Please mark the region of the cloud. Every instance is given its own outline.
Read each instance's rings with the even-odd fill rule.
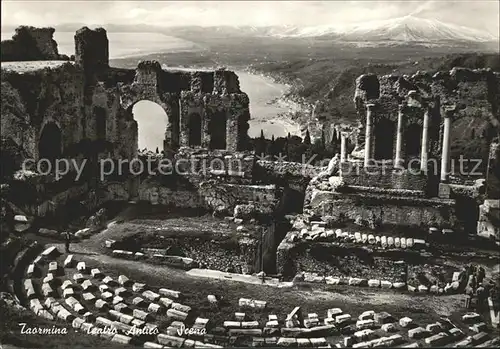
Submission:
[[[49,0],[43,1],[2,1],[2,25],[29,24],[39,26],[47,26],[65,23],[106,24],[139,24],[143,23],[164,26],[193,25],[209,26],[214,25],[251,25],[255,26],[276,25],[308,26],[321,25],[336,25],[340,26],[354,23],[402,16],[410,14],[447,21],[466,26],[474,27],[498,34],[498,19],[499,8],[498,1],[477,0],[465,1],[313,1],[161,1],[70,1],[58,2]]]

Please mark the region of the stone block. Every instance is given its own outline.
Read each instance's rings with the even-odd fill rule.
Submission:
[[[54,275],[53,273],[48,273],[44,279],[43,278],[43,283],[51,284],[54,283],[55,280]]]
[[[358,278],[354,278],[350,277],[348,282],[349,286],[367,286],[367,281],[366,279]]]
[[[106,276],[102,281],[104,284],[110,286],[116,284],[116,283],[110,276]]]
[[[75,294],[73,288],[69,288],[69,287],[65,289],[64,289],[63,293],[63,297],[66,298],[67,298],[74,295]]]
[[[393,285],[392,282],[384,280],[383,279],[380,283],[381,288],[388,289],[392,288]]]
[[[191,307],[189,307],[189,306],[174,302],[174,303],[171,304],[171,308],[175,310],[177,310],[185,313],[189,313],[191,311]]]
[[[80,283],[84,281],[85,279],[85,277],[80,273],[75,273],[73,276],[73,280],[78,283]]]
[[[130,313],[131,311],[130,307],[127,304],[123,303],[118,303],[113,306],[115,310],[121,313]]]
[[[187,318],[188,314],[174,309],[168,309],[167,312],[167,316],[171,318],[176,320],[183,321]]]
[[[358,320],[356,323],[356,327],[358,330],[367,329],[371,329],[375,327],[375,321],[370,319],[366,319],[368,320]]]
[[[394,317],[390,314],[386,312],[380,312],[375,314],[374,319],[376,323],[381,325],[387,323],[391,323],[395,322],[395,321]]]
[[[170,299],[166,297],[162,297],[159,299],[159,303],[160,303],[167,308],[170,308],[173,303],[174,303],[173,300]]]
[[[343,314],[335,317],[336,323],[339,324],[346,323],[351,321],[351,315],[349,314]]]
[[[112,304],[114,305],[124,302],[124,299],[122,297],[118,296],[114,296],[112,300]]]
[[[365,311],[361,314],[359,315],[358,320],[362,320],[360,321],[367,320],[373,320],[375,316],[375,312],[372,310],[368,310],[370,311]]]
[[[278,339],[277,346],[282,347],[296,347],[297,345],[297,341],[295,338],[291,338],[281,337]]]
[[[42,252],[41,255],[45,260],[49,260],[53,259],[57,257],[61,254],[55,246],[50,246],[52,247],[49,247]]]
[[[116,296],[125,297],[129,295],[131,293],[124,287],[119,287],[114,290],[114,292]]]
[[[428,291],[428,287],[427,287],[424,285],[419,285],[418,287],[418,291],[421,293],[427,293]]]
[[[224,321],[223,326],[226,328],[241,328],[241,322],[239,321]]]
[[[42,294],[45,298],[46,297],[50,296],[54,294],[54,291],[50,285],[51,284],[44,283],[41,288]]]
[[[107,291],[109,291],[109,286],[108,286],[105,284],[101,284],[100,286],[99,284],[99,288],[98,286],[100,292],[103,293]]]
[[[153,316],[149,313],[139,309],[133,309],[133,313],[132,314],[134,317],[147,322],[151,321],[153,318]]]
[[[85,301],[92,301],[96,299],[95,295],[89,292],[85,292],[87,293],[83,293],[82,296]]]
[[[365,330],[358,331],[353,334],[355,338],[359,341],[363,341],[368,340],[374,338],[376,335],[374,331],[370,329],[363,329]]]
[[[157,314],[161,314],[164,308],[160,305],[155,303],[150,303],[147,310],[148,310],[148,312]]]
[[[128,344],[131,342],[132,338],[132,337],[120,334],[114,334],[111,340],[111,341],[122,344]]]
[[[105,309],[109,308],[109,304],[103,300],[101,299],[97,299],[95,303],[95,307],[98,309]]]
[[[215,295],[209,295],[208,294],[207,299],[211,304],[217,304],[217,299]]]
[[[132,291],[135,292],[143,292],[145,290],[146,286],[146,284],[142,283],[135,282],[132,286]]]
[[[426,326],[426,330],[432,334],[436,334],[442,331],[442,328],[440,324],[438,323],[431,323],[433,324],[429,324]]]
[[[120,275],[118,278],[118,283],[123,286],[129,286],[134,283],[128,278],[128,277],[124,275]]]
[[[425,329],[421,327],[418,327],[411,329],[408,331],[408,335],[410,339],[416,339],[416,340],[429,337],[430,335],[430,333]]]
[[[448,343],[449,341],[449,337],[446,333],[442,332],[437,334],[436,334],[425,339],[425,343],[428,345],[432,347],[437,347],[442,346]]]
[[[56,261],[53,261],[49,263],[48,271],[55,274],[58,270],[58,265]]]
[[[74,258],[72,254],[71,254],[67,256],[63,264],[65,268],[71,268],[73,267],[75,262]]]
[[[368,280],[368,286],[374,288],[376,288],[380,287],[381,283],[380,280],[373,279],[369,279],[371,280]]]
[[[385,323],[387,324],[383,324],[381,327],[382,330],[389,333],[392,332],[396,332],[397,330],[397,328],[395,324],[393,323]]]
[[[245,319],[245,315],[246,317],[245,313],[241,312],[237,312],[236,311],[235,316],[236,321],[244,321]]]
[[[104,277],[104,275],[98,268],[94,268],[92,269],[91,270],[91,276],[94,278],[100,279],[100,278]]]
[[[478,333],[487,331],[488,328],[487,327],[486,323],[482,322],[478,323],[477,323],[469,327],[469,331],[470,330],[473,332]]]
[[[87,269],[86,270],[86,266],[85,262],[81,261],[82,262],[78,262],[77,266],[77,270],[81,273],[85,273]]]
[[[343,313],[342,309],[338,308],[332,308],[327,310],[327,317],[330,318],[334,318],[339,315],[343,314]]]
[[[257,321],[244,321],[242,322],[241,323],[241,328],[250,329],[259,328],[259,322]]]
[[[86,291],[88,290],[92,290],[96,289],[95,284],[94,286],[90,280],[84,280],[81,285],[82,289]]]
[[[159,294],[149,290],[142,292],[142,296],[143,296],[147,299],[153,302],[155,302],[159,300],[160,299],[160,295]]]
[[[130,324],[134,321],[134,317],[130,315],[126,314],[120,314],[119,321],[121,322],[129,325]],[[146,328],[146,325],[148,324],[144,324],[144,328]]]
[[[168,347],[181,348],[184,343],[185,339],[180,337],[167,335],[165,334],[159,334],[157,337],[159,343]]]
[[[407,317],[404,317],[399,320],[400,327],[407,328],[412,326],[413,324],[413,320],[411,318]]]
[[[101,294],[101,298],[106,301],[111,301],[113,298],[114,297],[112,293],[106,291]]]
[[[475,323],[479,321],[480,321],[481,317],[478,313],[472,312],[468,312],[462,316],[462,320],[466,323]]]

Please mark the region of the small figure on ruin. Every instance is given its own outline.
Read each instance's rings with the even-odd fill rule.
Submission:
[[[70,253],[70,249],[71,235],[69,232],[66,232],[65,235],[65,249],[66,253]]]

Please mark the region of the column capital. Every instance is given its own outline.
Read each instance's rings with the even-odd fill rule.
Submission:
[[[457,109],[455,105],[448,105],[450,106],[445,106],[444,109],[443,117],[448,118],[449,118],[453,117]]]
[[[366,104],[366,109],[369,111],[373,111],[376,106],[376,104],[372,103],[368,104]]]

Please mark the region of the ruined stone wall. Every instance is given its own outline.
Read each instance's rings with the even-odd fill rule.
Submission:
[[[67,56],[59,54],[56,41],[52,38],[55,31],[55,28],[38,28],[27,26],[21,26],[17,28],[11,40],[3,40],[1,43],[1,61],[27,61],[50,60],[68,60]]]
[[[346,185],[352,186],[375,187],[389,189],[404,189],[427,192],[428,178],[424,174],[413,173],[409,170],[394,171],[392,166],[380,167],[382,166],[376,166],[365,168],[361,162],[344,162],[340,164],[342,177]]]
[[[2,137],[11,138],[26,151],[26,153],[35,158],[38,158],[38,144],[43,127],[49,123],[55,123],[61,132],[63,150],[72,144],[78,143],[84,136],[83,131],[83,78],[82,71],[71,63],[67,63],[56,68],[38,70],[21,74],[14,71],[2,71]]]
[[[310,206],[307,211],[312,214],[324,217],[335,222],[353,222],[357,224],[374,228],[385,226],[405,226],[419,228],[426,231],[429,227],[453,228],[458,232],[463,228],[460,221],[457,217],[454,200],[426,199],[406,196],[374,193],[357,193],[353,194],[345,193],[337,193],[329,191],[315,191],[312,195]]]
[[[457,108],[453,121],[452,144],[463,136],[471,137],[471,132],[482,135],[483,131],[493,126],[498,134],[500,117],[499,112],[499,74],[487,69],[472,70],[463,68],[455,68],[450,71],[440,72],[433,75],[425,72],[418,72],[412,76],[406,75],[402,76],[388,75],[378,77],[372,74],[361,75],[356,81],[356,89],[354,100],[362,127],[360,143],[364,143],[364,129],[366,121],[366,105],[370,103],[375,104],[374,115],[374,130],[381,119],[387,119],[397,126],[398,106],[404,102],[407,106],[404,111],[407,120],[406,128],[413,124],[422,125],[424,111],[429,110],[429,154],[432,159],[440,156],[443,109],[447,106],[456,106]],[[373,141],[372,149],[375,150],[376,137],[372,137]],[[394,131],[394,149],[396,142],[396,135]]]
[[[353,278],[382,280],[392,282],[404,282],[405,280],[401,278],[404,268],[399,264],[395,263],[393,259],[372,254],[361,248],[348,248],[341,246],[328,243],[292,242],[288,241],[279,245],[277,252],[277,271],[287,279],[291,279],[296,275],[302,273],[314,275],[315,280],[304,280],[311,282],[325,282],[325,278]]]

